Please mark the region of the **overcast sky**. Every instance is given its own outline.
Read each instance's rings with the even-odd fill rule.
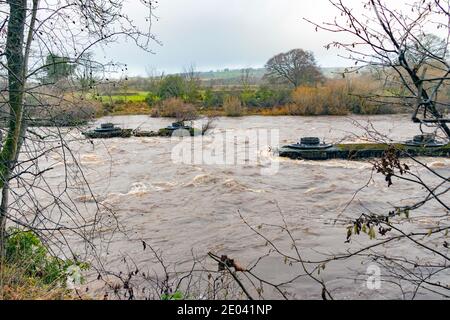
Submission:
[[[336,67],[348,65],[346,61],[337,57],[336,51],[327,51],[322,47],[332,40],[334,35],[326,32],[315,33],[313,26],[303,20],[304,17],[320,22],[333,19],[335,12],[328,0],[159,0],[156,12],[159,21],[154,20],[152,29],[157,38],[162,42],[162,46],[153,44],[154,54],[144,52],[131,44],[122,42],[106,49],[104,56],[128,64],[129,75],[147,75],[146,71],[152,68],[170,73],[182,71],[184,67],[194,63],[197,70],[204,71],[228,68],[253,67],[262,67],[269,58],[275,54],[295,48],[301,48],[313,51],[320,65],[326,67]],[[142,18],[136,22],[144,24],[145,13],[137,12],[132,0],[128,0],[130,7],[126,10],[133,16]],[[361,2],[358,0],[352,0],[349,2]]]

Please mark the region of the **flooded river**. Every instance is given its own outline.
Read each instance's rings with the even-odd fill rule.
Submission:
[[[238,163],[190,163],[174,161],[173,150],[180,145],[182,138],[140,138],[95,140],[91,143],[73,142],[74,150],[92,190],[101,204],[113,210],[126,236],[122,234],[112,237],[108,249],[101,253],[110,265],[119,264],[124,254],[140,265],[152,264],[154,260],[149,253],[143,254],[142,240],[161,251],[167,263],[179,263],[181,268],[188,265],[193,255],[204,256],[210,251],[219,255],[225,254],[236,259],[246,267],[268,251],[267,243],[248,228],[241,219],[239,212],[250,225],[268,224],[283,225],[280,210],[285,218],[304,257],[312,259],[358,247],[359,238],[350,244],[346,244],[346,224],[339,219],[355,218],[368,210],[384,214],[395,205],[413,203],[424,191],[414,184],[396,183],[388,188],[383,176],[375,175],[373,180],[355,196],[355,192],[367,184],[372,173],[372,165],[367,161],[301,161],[279,158],[273,153],[276,147],[295,142],[302,136],[317,136],[329,142],[359,141],[364,130],[355,123],[365,126],[369,120],[373,127],[394,141],[407,140],[419,131],[406,115],[391,116],[313,117],[264,117],[220,118],[215,121],[214,128],[202,141],[202,148],[209,151],[220,136],[231,130],[240,132],[272,130],[278,139],[258,148],[259,161]],[[320,275],[339,298],[402,298],[398,292],[389,287],[369,291],[363,282],[346,281],[355,273],[366,273],[367,265],[363,265],[357,260],[330,264]],[[258,274],[274,282],[283,282],[297,275],[299,266],[288,266],[281,257],[270,256],[261,261],[256,270]],[[98,123],[108,121],[125,128],[159,129],[170,124],[171,119],[156,119],[145,116],[118,116],[99,119]],[[300,278],[283,287],[297,298],[321,298],[321,287],[309,279]],[[445,176],[450,176],[450,158],[421,158],[430,166]],[[291,249],[286,235],[270,227],[261,231],[282,248]],[[420,209],[423,212],[446,213],[437,203],[432,202]],[[74,198],[77,205],[93,206],[82,194]],[[414,249],[399,246],[397,250],[415,254]],[[264,173],[264,168],[276,168],[270,174]],[[52,180],[58,181],[58,172],[52,172]],[[412,166],[420,174],[426,174],[420,167]],[[275,293],[267,292],[267,297],[278,297]]]

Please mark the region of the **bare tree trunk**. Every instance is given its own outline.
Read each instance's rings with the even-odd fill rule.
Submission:
[[[9,0],[10,11],[7,36],[6,51],[8,74],[9,109],[10,113],[9,118],[8,132],[0,156],[0,186],[2,189],[2,201],[0,211],[0,249],[3,255],[4,240],[8,202],[8,185],[11,174],[14,167],[14,163],[17,159],[24,133],[23,118],[24,107],[23,102],[25,83],[25,58],[23,48],[27,6],[27,0]]]
[[[7,206],[9,198],[9,186],[10,185],[6,184],[3,187],[1,196],[0,213],[0,267],[1,267],[3,260],[5,252],[5,247],[4,245],[5,243],[4,238],[5,240],[6,222]]]

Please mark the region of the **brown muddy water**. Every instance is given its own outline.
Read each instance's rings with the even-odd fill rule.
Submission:
[[[193,255],[204,256],[210,251],[231,256],[244,265],[248,265],[267,252],[266,242],[254,234],[241,220],[239,213],[252,225],[267,224],[282,224],[280,209],[288,223],[303,257],[313,259],[355,248],[369,241],[364,236],[346,244],[346,224],[335,218],[355,218],[367,210],[384,214],[395,205],[412,203],[423,195],[423,190],[414,184],[395,182],[389,189],[382,176],[377,176],[353,198],[356,192],[369,181],[372,165],[367,161],[299,161],[278,158],[273,152],[277,146],[276,141],[260,146],[258,152],[259,162],[214,164],[196,163],[173,163],[172,151],[181,143],[189,144],[191,140],[180,142],[182,138],[116,138],[105,140],[95,140],[91,143],[75,141],[71,144],[93,192],[101,203],[114,211],[125,235],[117,233],[110,238],[106,229],[103,236],[109,241],[109,247],[101,252],[108,266],[120,265],[122,256],[126,256],[140,266],[152,268],[154,258],[148,253],[143,253],[142,240],[161,251],[167,264],[178,263],[178,269],[188,268]],[[215,127],[203,140],[203,150],[210,152],[227,130],[241,130],[236,135],[245,134],[246,130],[273,130],[279,134],[279,146],[295,142],[302,136],[317,136],[329,142],[349,142],[360,141],[364,130],[355,124],[367,125],[369,121],[373,127],[394,141],[406,140],[419,131],[406,115],[391,116],[313,117],[264,117],[220,118],[214,123]],[[366,287],[365,276],[368,265],[360,259],[329,263],[320,275],[338,298],[403,298],[395,287],[384,285],[378,290],[370,290]],[[301,273],[298,265],[290,266],[279,257],[269,256],[261,261],[255,270],[262,277],[275,282],[283,282]],[[102,118],[97,123],[109,121],[125,128],[159,129],[171,123],[171,119],[156,119],[145,116],[118,116]],[[321,288],[311,280],[302,277],[283,287],[299,299],[320,299]],[[450,175],[450,158],[421,158],[430,166],[446,177]],[[291,250],[286,234],[270,228],[262,228],[263,233],[285,250]],[[393,246],[399,255],[419,255],[421,250],[400,243]],[[420,210],[420,214],[437,213],[449,214],[435,202],[431,202]],[[82,206],[94,206],[82,193],[75,197],[75,204]],[[61,171],[57,170],[48,174],[58,184]],[[413,164],[412,169],[427,178],[427,172]],[[264,174],[263,168],[276,168],[272,174]],[[276,294],[267,290],[266,297],[280,298]],[[360,274],[359,281],[349,280]],[[425,220],[422,228],[428,227]]]

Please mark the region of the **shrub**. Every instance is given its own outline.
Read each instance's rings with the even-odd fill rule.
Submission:
[[[102,110],[103,108],[102,112],[103,111],[101,115],[107,115],[113,112],[114,110],[114,105],[112,103],[108,102],[104,102],[102,105]]]
[[[226,116],[234,117],[238,117],[243,115],[244,111],[245,111],[239,98],[234,96],[227,96],[224,101],[223,108]]]
[[[65,127],[83,125],[87,124],[91,120],[92,120],[101,108],[101,107],[88,102],[84,100],[83,104],[77,103],[66,103],[49,108],[48,106],[33,106],[28,108],[27,115],[29,118],[29,126],[54,126]]]
[[[183,300],[184,298],[184,294],[180,291],[175,291],[177,292],[170,294],[172,293],[165,293],[161,295],[161,300]]]
[[[386,95],[381,87],[379,82],[368,76],[360,76],[360,77],[348,79],[333,80],[329,80],[319,87],[303,86],[298,87],[293,91],[292,96],[293,104],[290,104],[287,108],[292,115],[344,115],[350,112],[357,114],[379,114],[392,113],[399,111],[392,107],[387,100],[383,103],[382,99],[377,99],[378,101],[371,100],[370,96],[379,93],[383,96]]]
[[[152,92],[149,92],[146,96],[145,101],[149,106],[153,106],[157,104],[161,99],[160,97]]]
[[[5,245],[5,258],[7,265],[12,266],[22,272],[27,276],[38,279],[44,284],[59,284],[66,287],[69,277],[73,276],[74,266],[80,270],[88,268],[87,264],[68,260],[64,260],[50,255],[48,250],[34,232],[21,230],[16,228],[10,228],[8,231],[9,236],[7,237]]]
[[[352,98],[348,101],[348,106],[351,112],[357,114],[390,114],[398,112],[402,112],[402,108],[392,104],[388,96],[396,96],[393,92],[397,88],[386,88],[379,82],[368,76],[362,76],[351,80],[348,91]],[[369,96],[375,96],[380,95],[380,97],[373,99]],[[400,95],[406,95],[403,91]],[[404,88],[400,90],[405,90]]]
[[[222,106],[225,98],[225,93],[222,91],[215,91],[210,88],[207,88],[203,95],[203,106],[208,108],[213,107],[217,107]]]
[[[200,85],[199,81],[195,79],[183,79],[184,81],[184,93],[183,98],[185,102],[190,103],[197,103],[202,100],[202,96],[200,90],[199,92]]]
[[[303,87],[298,87],[293,91],[292,95],[294,103],[286,105],[288,110],[291,115],[316,115],[323,114],[324,112],[322,97],[321,98],[318,88],[301,86]]]
[[[291,107],[294,115],[344,115],[349,112],[348,105],[352,97],[348,94],[348,90],[345,84],[341,83],[328,83],[327,86],[316,87],[302,86],[295,89],[292,95],[294,103]]]
[[[271,88],[267,86],[262,86],[257,89],[253,89],[251,88],[243,90],[239,88],[231,88],[214,90],[210,88],[206,89],[202,96],[203,106],[207,108],[224,106],[225,100],[227,96],[232,96],[239,99],[244,107],[253,108],[271,108],[291,102],[291,90],[284,88]]]
[[[240,93],[240,99],[243,105],[246,106],[254,106],[257,104],[256,100],[256,96],[255,91],[248,90],[244,90],[244,91]]]
[[[185,87],[185,83],[184,79],[180,76],[174,75],[170,75],[161,80],[158,91],[158,96],[163,100],[171,98],[182,98],[186,92]]]
[[[73,106],[65,108],[63,107],[54,111],[52,116],[52,120],[56,125],[61,126],[74,126],[87,124],[87,122],[95,117],[96,111],[94,107],[90,105],[79,105],[77,106]]]
[[[289,103],[291,102],[291,91],[287,89],[283,88],[273,89],[266,86],[261,86],[255,91],[253,93],[250,99],[246,103],[247,106],[253,107],[268,108]]]
[[[182,99],[178,98],[172,98],[165,100],[160,103],[156,106],[154,108],[151,115],[154,117],[168,117],[177,118],[178,121],[187,121],[196,119],[198,117],[198,113],[193,105],[185,103]]]

